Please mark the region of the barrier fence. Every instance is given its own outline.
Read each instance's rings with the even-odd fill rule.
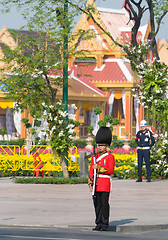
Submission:
[[[46,171],[50,173],[50,171],[54,171],[61,172],[62,168],[59,156],[54,156],[51,150],[51,146],[36,145],[30,146],[32,145],[25,145],[20,148],[19,146],[13,145],[0,145],[0,171],[4,171],[4,172],[8,171],[15,172],[21,170],[29,171],[33,171],[33,177],[36,172],[42,171],[42,172]],[[79,154],[76,147],[74,147],[69,151],[67,159],[68,165],[68,171],[74,172],[80,170],[79,164],[77,160],[78,160]]]
[[[14,145],[0,145],[0,171],[7,172],[12,172],[14,173],[20,170],[19,174],[26,174],[22,171],[32,171],[30,172],[33,173],[33,178],[36,174],[36,177],[38,177],[40,171],[43,178],[44,172],[50,176],[51,176],[50,172],[62,172],[62,168],[59,156],[54,156],[51,150],[51,146],[41,145],[25,145],[21,147]],[[135,164],[137,164],[137,156],[136,152],[131,154],[113,154],[115,158],[115,172],[118,172],[118,174],[122,174],[134,168]],[[76,147],[72,147],[69,152],[67,160],[68,163],[67,170],[72,173],[81,171],[78,159],[80,156],[78,152]],[[88,161],[88,168],[90,164],[90,161]],[[86,170],[82,164],[82,167]],[[87,159],[90,160],[92,159],[90,158]]]

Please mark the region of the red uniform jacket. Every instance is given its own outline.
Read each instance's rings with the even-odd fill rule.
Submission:
[[[99,177],[99,174],[106,175],[111,175],[114,171],[115,161],[114,157],[111,153],[107,152],[101,155],[98,153],[96,153],[96,159],[98,166],[97,172],[97,176],[96,191],[99,192],[110,192],[111,185],[110,182],[110,178],[105,178]],[[90,183],[93,182],[93,156],[95,155],[92,155],[91,164],[89,172],[89,181]]]

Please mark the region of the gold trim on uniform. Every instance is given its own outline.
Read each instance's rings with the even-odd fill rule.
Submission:
[[[98,173],[105,173],[109,171],[103,167],[99,165],[98,166]]]
[[[92,184],[91,185],[93,184],[93,182],[89,177],[88,179],[88,185]]]

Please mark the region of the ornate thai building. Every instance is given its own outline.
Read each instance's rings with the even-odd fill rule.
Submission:
[[[120,124],[114,127],[113,134],[117,135],[119,139],[123,139],[127,138],[130,139],[134,138],[137,130],[138,130],[140,121],[144,118],[144,109],[137,101],[138,95],[137,97],[133,96],[132,89],[136,86],[137,82],[136,78],[131,70],[129,61],[126,58],[120,47],[114,44],[114,43],[109,36],[101,31],[100,26],[111,35],[114,40],[122,44],[130,41],[131,37],[131,29],[133,26],[133,22],[129,20],[129,16],[127,12],[124,8],[118,9],[97,8],[93,0],[88,0],[88,4],[92,4],[95,9],[94,18],[98,24],[95,24],[93,20],[85,14],[83,13],[74,30],[76,33],[79,29],[83,29],[83,35],[82,35],[75,39],[74,46],[75,50],[78,54],[78,58],[73,57],[69,62],[69,68],[72,69],[74,77],[81,76],[79,77],[82,81],[84,80],[92,84],[97,88],[106,93],[109,97],[108,101],[103,104],[98,102],[94,107],[89,98],[85,100],[85,105],[81,102],[77,103],[80,107],[79,118],[84,115],[85,117],[80,129],[88,125],[88,116],[90,116],[90,122],[94,127],[96,131],[97,125],[92,123],[92,117],[93,110],[96,105],[100,106],[104,113],[100,116],[101,120],[104,115],[110,115],[119,120]],[[138,38],[144,39],[148,38],[150,28],[148,24],[139,29]],[[87,40],[84,33],[91,30],[95,33],[94,38]],[[80,51],[82,56],[85,52],[85,56],[90,60],[83,62],[80,58]]]

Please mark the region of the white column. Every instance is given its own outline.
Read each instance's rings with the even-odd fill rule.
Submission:
[[[136,90],[134,97],[134,108],[135,112],[136,124],[136,132],[140,131],[139,130],[139,124],[138,120],[139,114],[139,100],[138,93]]]
[[[113,90],[110,95],[109,100],[109,115],[112,116],[113,105],[114,101],[114,90]]]
[[[13,118],[15,127],[17,132],[21,135],[21,110],[17,111],[17,113],[15,110]],[[14,104],[13,102],[14,106],[15,108],[15,104],[18,104],[14,102]]]
[[[94,105],[91,113],[91,126],[93,126],[94,130],[92,132],[94,136],[95,136],[99,128],[98,123],[99,119],[99,115],[96,115],[94,112],[94,108],[98,106],[96,105]]]
[[[123,109],[124,117],[125,119],[125,114],[126,102],[126,98],[125,91],[122,91],[122,103]]]

